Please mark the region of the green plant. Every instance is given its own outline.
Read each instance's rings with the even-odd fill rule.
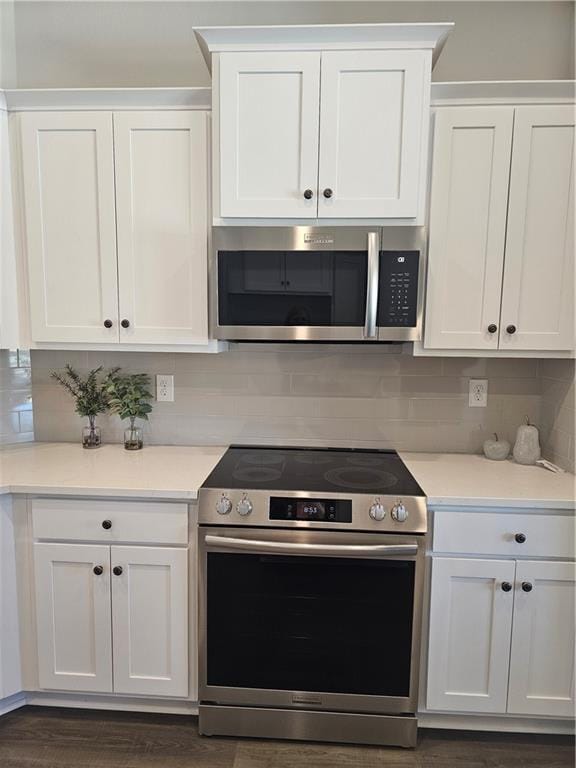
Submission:
[[[90,418],[91,425],[96,416],[107,411],[109,407],[108,395],[106,389],[105,382],[98,379],[103,367],[93,368],[84,379],[71,365],[65,365],[65,373],[51,372],[51,377],[57,381],[64,389],[75,398],[75,410],[80,416]],[[114,369],[109,375],[116,374],[118,369]]]
[[[149,401],[153,398],[150,388],[150,377],[146,374],[119,374],[117,370],[112,372],[105,378],[105,390],[107,394],[110,410],[118,415],[122,419],[129,419],[133,439],[136,419],[148,420],[148,415],[152,410],[152,406]]]

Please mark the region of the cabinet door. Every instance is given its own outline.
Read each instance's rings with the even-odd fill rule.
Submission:
[[[97,112],[37,113],[21,115],[23,178],[32,339],[38,342],[113,342],[118,340],[117,268],[115,220],[112,120],[111,113]],[[105,319],[112,322],[109,328],[104,326]]]
[[[0,498],[0,700],[20,692],[22,688],[21,667],[19,618],[18,605],[15,528],[14,523],[14,514],[11,496],[5,495]]]
[[[574,347],[574,165],[575,111],[573,106],[534,106],[515,109],[514,146],[512,158],[500,338],[500,348],[507,350],[568,350]],[[517,328],[513,334],[506,331],[509,325]]]
[[[112,692],[112,661],[109,547],[104,545],[36,543],[34,547],[36,612],[39,673],[39,684],[41,688],[77,691]]]
[[[506,215],[513,118],[513,109],[506,107],[439,108],[435,117],[429,243],[425,346],[429,348],[450,349],[497,349],[506,227]]]
[[[519,561],[517,567],[508,706],[508,713],[527,715],[547,715],[557,717],[574,717],[575,701],[574,689],[575,683],[574,669],[575,657],[575,564],[566,562]],[[531,591],[525,592],[522,588],[522,584],[532,586]]]
[[[515,561],[433,558],[430,615],[427,709],[457,712],[481,712],[504,713],[506,708],[510,645],[514,591],[503,592],[502,583],[514,584]]]
[[[188,656],[188,549],[112,546],[112,568],[122,568],[120,575],[112,575],[113,632],[114,644],[114,692],[118,693],[184,697],[188,695],[189,681]]]
[[[248,52],[222,54],[219,63],[219,147],[215,147],[219,166],[219,213],[221,217],[315,218],[317,213],[318,136],[320,52]],[[312,199],[306,199],[303,194],[307,188],[313,191]]]
[[[322,53],[318,216],[323,217],[384,218],[417,216],[422,166],[425,162],[423,147],[423,131],[428,131],[430,54],[419,51],[409,52],[387,51],[335,51]],[[323,194],[326,189],[332,190],[332,196],[328,198]]]
[[[120,341],[128,343],[189,344],[206,343],[208,336],[207,301],[207,273],[208,115],[201,111],[147,111],[114,113],[115,169],[116,182],[119,292],[120,317],[131,323],[127,329],[120,327]]]

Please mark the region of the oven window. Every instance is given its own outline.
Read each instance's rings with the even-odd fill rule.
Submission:
[[[376,695],[404,697],[409,695],[415,562],[409,561],[245,554],[208,553],[207,580],[207,683],[217,686]]]
[[[285,251],[218,251],[218,291],[219,325],[230,326],[363,326],[365,318],[367,270],[367,252]]]

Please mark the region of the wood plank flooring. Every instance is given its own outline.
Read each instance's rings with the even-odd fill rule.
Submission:
[[[421,730],[418,750],[297,743],[198,737],[196,718],[163,715],[26,707],[0,718],[0,768],[390,768],[574,768],[574,741],[570,737]]]

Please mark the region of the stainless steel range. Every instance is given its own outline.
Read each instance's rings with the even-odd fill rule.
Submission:
[[[234,446],[228,450],[200,490],[200,732],[205,735],[228,735],[415,746],[417,731],[416,717],[424,548],[427,520],[425,495],[395,451],[250,447]]]

